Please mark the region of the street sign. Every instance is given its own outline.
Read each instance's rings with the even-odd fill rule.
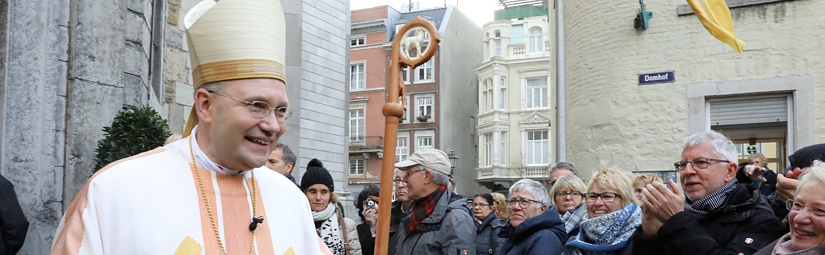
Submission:
[[[643,74],[639,74],[639,85],[644,85],[660,83],[664,83],[675,82],[674,71],[669,71],[665,72],[651,73]]]

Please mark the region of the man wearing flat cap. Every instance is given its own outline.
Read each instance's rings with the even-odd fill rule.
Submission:
[[[436,149],[423,149],[417,151],[404,161],[396,163],[395,167],[404,173],[401,181],[406,182],[409,192],[409,197],[414,200],[411,211],[402,221],[395,254],[407,255],[412,254],[445,254],[452,255],[475,254],[475,226],[470,212],[466,205],[466,199],[455,194],[447,188],[450,176],[450,170],[451,164],[446,153]]]
[[[190,9],[184,20],[193,68],[194,104],[182,139],[159,148],[117,161],[96,172],[76,196],[60,223],[52,249],[53,254],[321,254],[321,244],[314,228],[308,202],[298,189],[283,175],[262,167],[285,131],[285,121],[290,116],[284,78],[285,22],[283,10],[279,0],[205,0]]]

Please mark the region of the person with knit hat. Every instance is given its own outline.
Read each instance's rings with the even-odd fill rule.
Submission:
[[[72,201],[58,227],[50,254],[319,254],[325,251],[313,227],[309,203],[286,177],[262,167],[285,131],[285,122],[291,113],[286,91],[285,64],[285,16],[280,0],[204,0],[191,8],[183,19],[192,67],[193,105],[182,139],[139,155],[117,161],[96,172]]]
[[[401,229],[398,234],[398,242],[395,254],[406,255],[417,254],[476,254],[475,247],[476,228],[470,211],[466,204],[466,198],[457,195],[447,188],[450,176],[450,170],[451,164],[446,153],[436,149],[422,149],[417,151],[405,160],[394,164],[402,173],[401,180],[407,184],[410,199],[414,200],[410,213],[401,220]]]
[[[355,222],[348,218],[343,218],[343,209],[338,206],[338,198],[334,191],[334,181],[328,170],[324,168],[322,162],[317,159],[312,159],[307,166],[307,168],[302,178],[300,187],[309,202],[316,230],[319,236],[326,246],[336,255],[361,255],[361,247]]]

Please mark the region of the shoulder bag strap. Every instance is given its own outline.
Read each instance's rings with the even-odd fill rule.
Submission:
[[[338,218],[339,226],[341,230],[343,238],[344,246],[346,255],[349,255],[350,246],[349,245],[347,235],[348,233],[346,228],[346,224],[343,219],[341,212],[342,209],[336,205],[337,212],[336,213]]]

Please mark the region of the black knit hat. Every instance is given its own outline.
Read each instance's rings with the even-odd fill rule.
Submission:
[[[790,170],[796,167],[803,168],[810,167],[814,160],[825,161],[825,143],[821,144],[817,144],[808,146],[800,149],[795,152],[789,156]]]
[[[329,188],[330,192],[334,192],[334,182],[328,170],[324,168],[321,161],[317,159],[312,159],[307,166],[307,169],[302,178],[301,183],[301,190],[305,192],[310,186],[317,184],[324,184]]]

